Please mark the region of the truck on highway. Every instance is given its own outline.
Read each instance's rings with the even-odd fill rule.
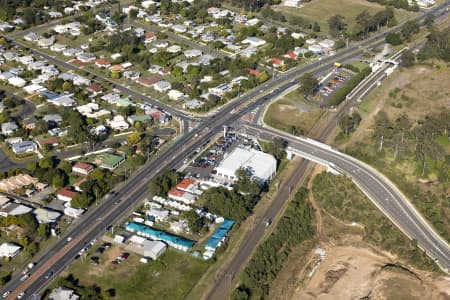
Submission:
[[[34,262],[30,262],[32,263],[29,263],[23,271],[23,272],[21,273],[26,274],[36,265]]]

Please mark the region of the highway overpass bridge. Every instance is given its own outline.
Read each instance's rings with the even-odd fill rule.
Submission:
[[[282,138],[288,142],[287,152],[289,156],[297,155],[327,167],[331,172],[345,175],[351,178],[353,182],[357,185],[379,210],[385,214],[403,233],[411,239],[417,240],[419,246],[430,257],[437,263],[444,272],[449,273],[450,267],[450,245],[443,239],[439,235],[420,214],[401,191],[387,178],[376,170],[363,162],[343,153],[336,149],[330,146],[308,138],[292,136],[286,133],[256,125],[246,124],[246,134],[252,136],[268,140],[272,140],[277,137]]]

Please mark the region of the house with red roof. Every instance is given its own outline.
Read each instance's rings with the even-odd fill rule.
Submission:
[[[278,58],[272,58],[271,61],[274,67],[280,67],[284,65],[284,61]]]
[[[157,40],[157,37],[155,33],[151,32],[150,33],[146,33],[144,36],[144,44],[147,44],[153,42]]]
[[[57,199],[62,201],[69,202],[75,197],[77,193],[71,190],[67,187],[65,187],[61,189],[57,192]]]
[[[47,138],[36,140],[36,142],[40,149],[41,149],[47,145],[54,147],[58,146],[59,142],[59,138],[57,137],[51,137]]]
[[[162,80],[162,78],[158,76],[153,76],[155,77],[144,78],[146,77],[141,77],[135,81],[145,87],[151,87],[156,83]]]
[[[76,164],[72,166],[72,172],[78,174],[84,175],[85,176],[91,173],[94,169],[95,168],[91,165],[86,163],[81,162],[77,162]]]
[[[251,75],[258,76],[260,73],[261,72],[255,69],[248,68],[248,70],[247,68],[249,74]]]
[[[102,87],[100,85],[96,83],[92,83],[91,85],[87,87],[87,91],[95,96],[97,96],[97,95],[102,93],[103,91]]]
[[[120,64],[114,64],[116,65],[112,65],[109,69],[111,69],[109,70],[113,72],[114,71],[121,72],[125,69],[124,66],[123,66]]]
[[[295,52],[290,52],[284,55],[283,56],[283,57],[288,58],[294,60],[296,60],[298,56]]]
[[[100,58],[95,60],[95,65],[100,68],[109,68],[111,66],[111,62],[105,59]]]
[[[176,189],[183,191],[189,192],[191,189],[192,188],[196,186],[197,182],[198,181],[192,178],[184,178],[180,183],[176,185]]]
[[[174,188],[168,192],[168,197],[173,200],[185,203],[186,204],[191,204],[195,202],[197,198],[196,196],[188,192],[182,190],[176,189],[178,188]]]

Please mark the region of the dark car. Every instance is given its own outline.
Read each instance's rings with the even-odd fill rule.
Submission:
[[[52,278],[52,276],[54,272],[52,271],[51,271],[45,275],[45,279],[49,279],[51,276]]]

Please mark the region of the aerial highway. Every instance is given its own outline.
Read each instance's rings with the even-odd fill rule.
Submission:
[[[448,243],[439,236],[436,232],[428,223],[417,211],[397,187],[387,178],[370,166],[325,144],[319,143],[313,140],[294,136],[274,130],[255,125],[248,125],[247,133],[252,134],[257,134],[260,138],[271,140],[276,137],[280,137],[286,140],[289,146],[287,149],[301,156],[308,156],[320,160],[325,161],[328,166],[345,175],[349,176],[356,184],[368,197],[399,229],[411,239],[417,240],[418,244],[445,272],[449,272],[450,268],[450,247]]]
[[[293,72],[288,72],[245,94],[235,101],[217,111],[215,115],[207,118],[196,128],[177,139],[165,150],[159,153],[157,157],[141,167],[130,179],[117,187],[104,198],[97,207],[93,207],[69,229],[67,233],[46,252],[40,257],[36,258],[37,266],[31,271],[31,275],[26,281],[21,283],[16,277],[4,287],[1,291],[12,290],[10,298],[14,299],[20,292],[25,291],[27,299],[41,290],[53,277],[64,269],[76,256],[79,251],[88,243],[102,234],[122,218],[130,213],[137,203],[147,196],[147,185],[150,179],[165,169],[175,168],[183,164],[184,158],[193,152],[207,140],[213,137],[217,132],[222,130],[224,124],[232,124],[245,114],[280,94],[284,90],[296,84],[292,79],[301,74],[313,70],[328,70],[336,60],[345,57],[356,57],[362,53],[363,49],[355,46],[323,60],[300,68]],[[381,43],[384,38],[381,34],[376,40],[362,42],[362,46],[375,43]],[[236,113],[232,113],[234,109],[254,98],[246,108]],[[276,215],[282,206],[276,206],[270,213]],[[445,7],[440,6],[429,12],[438,12]],[[438,258],[444,264],[446,255]],[[61,61],[55,60],[54,64],[61,65]],[[72,237],[71,241],[67,241],[67,237]],[[251,254],[252,248],[250,248],[247,254]],[[411,210],[405,211],[408,215]],[[340,167],[340,163],[335,165]]]

